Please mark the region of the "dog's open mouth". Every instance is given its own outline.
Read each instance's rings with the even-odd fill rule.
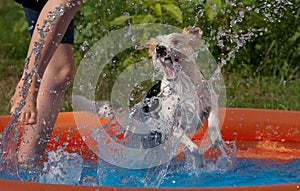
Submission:
[[[159,45],[156,47],[156,51],[157,57],[162,68],[163,68],[166,75],[167,79],[171,80],[176,78],[177,73],[181,70],[181,66],[179,63],[179,58],[177,58],[176,54],[172,53],[172,50],[168,50],[165,46]]]

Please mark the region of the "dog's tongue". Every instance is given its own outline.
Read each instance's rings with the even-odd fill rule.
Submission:
[[[166,75],[167,79],[174,79],[175,78],[174,67],[173,69],[173,64],[167,64],[167,66],[166,64],[164,68]]]

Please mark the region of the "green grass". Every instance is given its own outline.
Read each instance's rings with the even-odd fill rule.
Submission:
[[[271,109],[290,110],[300,111],[300,81],[299,72],[295,72],[291,78],[287,79],[274,75],[264,74],[263,72],[257,73],[258,69],[252,66],[240,67],[233,69],[232,63],[230,67],[226,65],[223,70],[223,75],[227,89],[227,107],[234,107],[257,108]],[[27,26],[22,8],[10,0],[1,0],[0,5],[0,79],[0,115],[4,115],[9,114],[9,110],[10,106],[9,101],[13,93],[22,71],[23,67],[23,61],[25,58],[29,40],[29,33],[24,29]],[[71,90],[69,90],[66,96],[64,103],[62,107],[62,111],[67,111],[71,110],[70,98]],[[294,69],[287,63],[285,66],[284,70],[288,72]],[[80,63],[80,58],[77,58],[76,62]],[[276,57],[276,55],[270,55],[270,57]],[[78,47],[79,47],[79,44],[74,44]],[[270,65],[262,65],[266,67]]]
[[[0,104],[0,115],[9,114],[10,106],[9,101],[14,92],[14,88],[18,81],[22,71],[23,65],[23,61],[26,55],[26,48],[28,45],[29,39],[29,35],[27,31],[21,32],[25,22],[24,14],[20,6],[19,6],[12,1],[5,0],[0,2],[0,51]]]
[[[246,79],[239,74],[233,73],[233,74],[225,76],[225,82],[227,89],[227,106],[230,107],[258,108],[270,109],[283,110],[295,110],[300,111],[300,79],[297,79],[286,81],[276,78],[265,76],[255,77],[257,76],[248,76]]]

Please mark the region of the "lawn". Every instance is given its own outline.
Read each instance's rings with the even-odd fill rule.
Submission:
[[[292,61],[282,59],[283,57],[278,56],[281,52],[276,53],[271,51],[262,58],[257,57],[259,65],[251,65],[246,62],[251,62],[255,59],[249,57],[250,53],[247,54],[247,49],[237,53],[235,58],[230,65],[224,67],[222,71],[226,86],[227,96],[227,107],[260,108],[268,109],[291,110],[300,111],[300,85],[299,66],[294,63],[300,63],[299,56],[294,56]],[[22,7],[9,0],[1,0],[0,5],[0,70],[0,115],[8,115],[10,107],[9,102],[22,71],[24,61],[29,41],[29,34],[26,28],[26,23]],[[79,64],[83,54],[79,49],[83,42],[89,41],[85,35],[80,36],[82,28],[79,26],[76,31],[75,47],[76,52],[76,63]],[[260,37],[259,42],[268,41],[272,37],[275,44],[280,44],[280,48],[284,48],[283,41],[276,36],[269,36],[264,39],[264,36]],[[64,103],[62,107],[62,111],[67,111],[71,110],[70,100],[71,90],[69,90],[66,96]],[[300,43],[299,37],[295,36],[296,39],[294,45],[295,51],[299,51]],[[259,51],[260,45],[253,40],[245,49],[250,46],[255,47],[255,50]],[[267,71],[277,66],[277,62],[287,63],[281,66],[273,73]],[[108,22],[103,23],[102,19],[99,28],[105,28]],[[219,51],[213,51],[213,55],[217,55]],[[286,49],[292,48],[287,45]],[[275,57],[280,57],[281,60],[277,59]],[[247,61],[241,61],[242,58]],[[113,18],[106,18],[111,20]],[[215,42],[209,42],[212,44]]]
[[[23,31],[22,27],[26,26],[24,24],[25,21],[24,14],[21,7],[16,5],[13,1],[1,1],[0,4],[0,51],[0,104],[0,115],[9,114],[10,105],[9,101],[13,93],[22,71],[23,66],[23,62],[26,56],[26,48],[29,42],[29,35],[27,31]],[[22,20],[19,18],[24,18]]]

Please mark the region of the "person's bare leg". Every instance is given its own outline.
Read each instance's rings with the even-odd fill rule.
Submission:
[[[34,76],[32,81],[28,90],[28,94],[25,100],[25,103],[23,107],[19,112],[21,112],[19,117],[19,121],[24,123],[27,124],[34,124],[36,121],[37,111],[36,106],[37,92],[35,91],[38,87],[39,83],[38,85],[36,81],[36,76]],[[21,94],[22,90],[22,86],[25,85],[24,82],[24,72],[22,76],[16,87],[15,92],[13,96],[10,101],[11,105],[11,109],[10,112],[11,114],[15,114],[17,108],[19,107],[23,97]]]
[[[80,0],[48,0],[48,1],[41,12],[37,21],[37,26],[34,31],[32,37],[29,47],[27,57],[30,57],[28,68],[24,69],[24,73],[32,71],[37,60],[39,63],[34,74],[30,79],[31,82],[27,91],[28,95],[25,100],[25,104],[19,112],[19,121],[23,122],[26,124],[35,124],[37,120],[38,111],[36,107],[36,102],[38,91],[40,87],[38,80],[39,78],[43,78],[44,73],[47,67],[48,67],[49,61],[56,50],[58,46],[57,45],[61,40],[71,20],[80,6]],[[48,24],[46,28],[49,27],[52,32],[47,33],[44,39],[43,45],[41,49],[40,57],[38,59],[37,54],[32,53],[35,47],[35,43],[40,41],[40,35],[37,29],[42,27],[44,22],[49,19],[49,12],[53,12],[57,7],[62,7],[64,11],[63,15],[57,16],[56,20],[52,25]],[[17,87],[14,95],[11,100],[11,113],[16,115],[16,108],[18,108],[22,99],[20,88],[24,83],[24,80],[21,79]],[[25,80],[25,84],[29,82]],[[45,28],[42,30],[46,30]]]
[[[32,125],[26,125],[25,128],[24,133],[22,137],[22,141],[18,151],[18,163],[26,165],[35,165],[40,159],[44,155],[44,150],[51,134],[54,125],[66,90],[73,79],[75,71],[74,65],[73,50],[73,45],[69,44],[60,44],[57,49],[49,63],[48,67],[45,71],[40,87],[37,98],[37,108],[38,112],[36,124]]]

